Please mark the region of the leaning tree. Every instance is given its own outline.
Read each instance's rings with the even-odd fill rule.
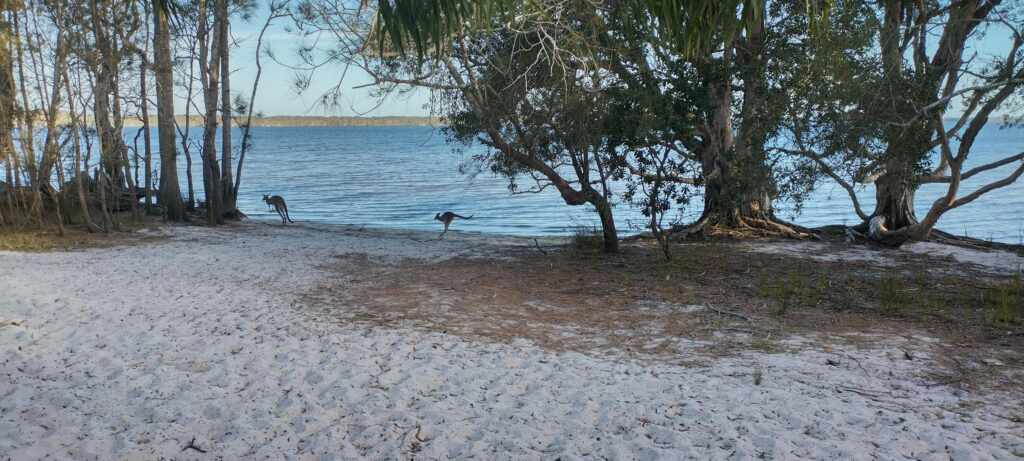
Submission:
[[[326,49],[305,48],[299,52],[304,70],[314,71],[330,63],[358,67],[373,79],[372,83],[382,96],[414,88],[428,89],[434,95],[434,111],[447,119],[450,139],[457,142],[479,142],[488,149],[473,158],[496,173],[508,176],[513,193],[531,193],[554,188],[567,205],[592,205],[601,219],[605,251],[617,251],[618,239],[612,212],[611,170],[604,139],[599,130],[603,116],[602,89],[604,77],[594,63],[595,30],[591,28],[600,2],[587,0],[532,3],[530,12],[509,23],[494,19],[489,28],[463,28],[446,35],[451,44],[423,59],[398,52],[400,45],[390,43],[379,49],[380,29],[375,27],[375,12],[356,2],[324,0],[303,3],[297,12],[299,30],[317,35],[320,46],[331,43]],[[322,100],[336,101],[341,88],[340,84]],[[299,84],[313,78],[307,75]]]
[[[1012,125],[1019,121],[1012,111],[1020,105],[1024,83],[1024,10],[1020,4],[995,0],[968,0],[952,2],[908,2],[885,0],[873,7],[876,20],[869,24],[878,36],[878,46],[864,54],[848,54],[842,70],[850,72],[849,78],[829,80],[827,103],[796,117],[794,152],[809,159],[847,191],[862,222],[856,229],[867,232],[872,238],[893,244],[929,238],[942,215],[952,209],[969,204],[986,193],[1013,183],[1024,173],[1024,152],[1004,152],[990,162],[967,166],[980,134],[996,114],[1003,113],[1005,124]],[[926,214],[919,218],[914,210],[916,192],[923,184],[946,184],[945,191],[928,208]],[[876,206],[870,213],[863,208],[855,192],[858,187],[874,184]],[[1008,168],[999,179],[977,184],[970,193],[962,193],[965,182],[982,174]],[[979,52],[985,36],[1005,36],[1005,49]]]

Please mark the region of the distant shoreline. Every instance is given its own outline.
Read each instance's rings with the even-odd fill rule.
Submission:
[[[441,117],[425,116],[391,116],[369,117],[341,116],[267,116],[253,118],[253,126],[258,127],[332,127],[355,126],[432,126],[439,127],[447,125]],[[123,121],[123,128],[137,128],[143,125],[139,117],[126,117]],[[189,127],[201,127],[203,122],[203,116],[193,115],[189,117]],[[65,124],[70,123],[70,119],[65,112],[58,115],[58,124]],[[185,115],[178,115],[174,118],[178,124],[184,126],[186,119]],[[153,115],[149,117],[150,126],[155,128],[157,124],[157,116]],[[946,118],[946,123],[955,123],[956,118]],[[89,116],[85,121],[92,127],[92,120]],[[238,126],[239,117],[236,117],[234,125]],[[40,118],[37,123],[46,123]]]
[[[253,118],[253,127],[327,127],[350,126],[442,126],[443,122],[439,117],[392,116],[376,117],[345,117],[323,116],[269,116]],[[125,119],[124,127],[140,127],[143,123],[138,119]],[[202,126],[202,116],[190,116],[188,121],[190,126]],[[179,125],[184,125],[187,119],[180,115],[175,117]],[[155,127],[157,122],[155,117],[150,117],[150,126]]]

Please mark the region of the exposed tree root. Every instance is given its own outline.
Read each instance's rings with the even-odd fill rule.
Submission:
[[[816,230],[789,223],[771,216],[753,217],[733,216],[730,223],[714,214],[705,214],[695,222],[683,225],[675,225],[665,232],[669,240],[684,240],[698,234],[708,237],[730,238],[735,239],[764,238],[786,238],[802,240],[809,239],[821,239]],[[640,234],[622,239],[626,241],[655,238],[650,232],[645,232]]]
[[[968,248],[986,250],[1004,250],[1020,254],[1024,254],[1024,245],[1016,244],[1010,244],[983,240],[966,236],[959,236],[942,231],[937,229],[933,229],[928,241],[963,247]]]
[[[821,234],[844,235],[849,243],[868,243],[887,248],[897,248],[906,242],[921,241],[932,242],[979,250],[1002,250],[1024,255],[1024,245],[1019,245],[988,241],[966,236],[954,235],[934,228],[926,239],[915,239],[911,235],[909,226],[892,231],[888,230],[876,231],[876,236],[872,236],[871,227],[868,221],[854,226],[830,225],[813,229]]]
[[[224,218],[229,220],[239,221],[248,217],[245,214],[236,208],[230,211],[225,212],[223,215]]]
[[[754,229],[759,229],[769,234],[766,236],[780,236],[795,239],[800,239],[819,238],[814,233],[810,232],[806,229],[791,225],[775,219],[774,217],[768,219],[750,218],[745,217],[741,218],[741,222]]]
[[[704,228],[711,220],[711,215],[705,214],[695,221],[688,224],[681,224],[673,225],[666,234],[669,239],[684,239],[695,234],[702,233]]]

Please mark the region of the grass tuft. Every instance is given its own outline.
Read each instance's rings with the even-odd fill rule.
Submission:
[[[912,291],[905,281],[900,277],[897,271],[893,270],[889,270],[883,274],[879,281],[878,290],[879,304],[882,309],[892,311],[901,311],[911,305],[913,298],[910,292]]]
[[[1009,280],[985,289],[982,293],[983,304],[988,310],[988,315],[991,322],[997,324],[1020,324],[1024,318],[1024,280],[1019,272]]]
[[[599,228],[591,226],[578,226],[573,229],[573,233],[570,239],[570,249],[576,253],[589,253],[600,252],[603,248],[603,235]]]
[[[40,252],[43,251],[48,251],[59,248],[65,248],[73,243],[65,241],[68,240],[54,234],[35,231],[6,231],[0,233],[0,251]]]
[[[815,273],[790,272],[783,276],[773,276],[763,277],[758,285],[760,295],[769,300],[776,306],[775,315],[785,315],[790,309],[803,305],[814,306],[827,296],[828,286],[828,279]]]
[[[133,231],[146,227],[147,221],[139,222],[128,221],[120,224],[121,232],[103,233],[90,233],[84,226],[72,225],[66,225],[64,234],[60,235],[54,230],[0,228],[0,251],[35,252],[58,251],[65,251],[74,249],[120,245],[151,239],[142,239],[132,235]],[[149,218],[148,222],[156,224],[157,219]]]

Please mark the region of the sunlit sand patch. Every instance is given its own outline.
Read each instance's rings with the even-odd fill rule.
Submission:
[[[0,451],[17,460],[50,457],[118,459],[179,458],[191,442],[216,458],[458,458],[502,453],[515,458],[600,458],[853,457],[950,456],[1014,459],[1024,452],[1020,390],[948,384],[928,378],[940,344],[879,333],[858,343],[822,334],[778,339],[771,348],[737,347],[727,354],[703,353],[721,343],[713,332],[749,323],[708,309],[731,310],[725,303],[636,302],[611,285],[569,311],[565,305],[581,293],[557,280],[533,290],[469,293],[485,279],[455,282],[454,290],[437,289],[447,272],[422,273],[442,267],[480,272],[480,264],[497,264],[481,256],[501,248],[456,240],[427,245],[395,235],[253,224],[226,231],[174,226],[168,238],[152,244],[74,252],[0,254],[0,319],[24,319],[28,328],[0,327]],[[558,348],[526,336],[532,331],[562,342],[589,336],[607,341],[595,347]],[[413,295],[387,313],[367,294],[370,287],[391,298],[422,292],[423,308]],[[982,369],[1006,373],[1020,366],[1009,357]],[[516,308],[503,315],[480,307],[488,298]],[[664,355],[682,349],[701,361],[675,364]],[[418,317],[432,307],[442,322],[424,329]],[[474,336],[468,327],[491,328],[482,335],[507,334],[507,342]],[[641,352],[631,355],[603,353],[625,346]],[[686,335],[693,328],[711,327],[705,338]],[[327,286],[335,287],[330,297],[309,297]],[[422,271],[403,288],[396,275],[413,275]],[[755,309],[742,313],[760,320],[770,317]]]

